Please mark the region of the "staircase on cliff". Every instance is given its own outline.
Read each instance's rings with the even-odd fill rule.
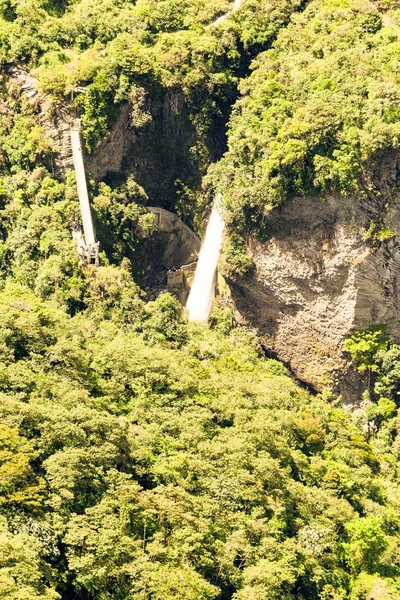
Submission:
[[[76,241],[80,258],[87,263],[94,263],[97,267],[99,263],[99,242],[96,242],[86,182],[82,151],[80,139],[80,120],[71,118],[68,108],[57,105],[54,118],[50,117],[51,112],[52,100],[38,91],[38,80],[28,72],[16,66],[11,66],[7,72],[11,79],[15,80],[30,102],[38,107],[39,111],[38,119],[51,143],[54,158],[53,171],[55,175],[63,177],[68,172],[74,169],[76,173],[77,184],[83,228],[83,233],[77,221],[73,225],[72,236]]]
[[[70,131],[70,138],[72,153],[72,158],[76,176],[81,215],[83,224],[83,235],[76,227],[74,236],[77,241],[79,254],[87,263],[94,263],[97,267],[99,264],[99,242],[96,241],[91,212],[86,180],[82,149],[80,137],[80,119],[74,119],[71,124]]]

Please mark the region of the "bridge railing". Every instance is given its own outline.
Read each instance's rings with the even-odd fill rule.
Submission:
[[[83,225],[84,241],[87,249],[82,248],[80,252],[85,255],[82,257],[89,263],[99,264],[99,242],[96,241],[91,212],[85,173],[82,149],[80,135],[80,119],[73,119],[71,123],[70,134],[73,159],[73,163],[76,175],[78,194]]]

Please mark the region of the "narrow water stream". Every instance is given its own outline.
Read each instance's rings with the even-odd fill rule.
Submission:
[[[229,11],[218,18],[212,23],[207,27],[213,26],[216,26],[223,22],[224,20],[240,7],[243,1],[244,0],[235,0],[230,10]]]
[[[220,194],[216,199],[210,217],[200,251],[194,279],[186,306],[189,312],[189,320],[207,322],[215,294],[215,289],[218,259],[220,254],[224,224],[219,208],[222,203],[222,197]],[[218,26],[220,24],[242,5],[243,0],[235,0],[229,11],[210,24],[207,28]]]
[[[200,251],[199,257],[194,279],[186,306],[189,312],[189,320],[207,322],[215,294],[215,289],[217,266],[221,248],[222,238],[224,227],[224,223],[218,208],[222,199],[219,195],[212,210]]]

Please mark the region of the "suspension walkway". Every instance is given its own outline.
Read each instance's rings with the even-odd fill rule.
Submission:
[[[74,119],[71,124],[70,131],[70,138],[72,154],[72,160],[76,175],[77,184],[81,215],[83,224],[83,234],[77,222],[74,226],[73,236],[77,243],[79,255],[86,262],[90,264],[93,263],[97,266],[99,265],[99,242],[96,241],[91,212],[85,174],[80,135],[80,119]],[[234,12],[240,8],[243,0],[234,0],[230,9],[223,15],[206,27],[208,28],[218,26]],[[63,138],[63,147],[68,147],[67,154],[69,149],[68,139]],[[65,161],[69,157],[63,157]]]
[[[80,136],[80,120],[75,118],[72,122],[70,131],[71,139],[71,145],[74,169],[75,169],[80,207],[83,225],[83,237],[79,227],[75,225],[74,233],[74,237],[77,241],[80,257],[90,264],[93,263],[97,266],[99,265],[99,242],[96,241],[91,212],[85,174],[82,150]]]

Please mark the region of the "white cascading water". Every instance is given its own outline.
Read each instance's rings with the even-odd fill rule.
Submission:
[[[220,253],[224,226],[224,222],[217,208],[213,208],[210,217],[200,251],[194,279],[186,306],[189,312],[189,320],[206,322],[208,319],[215,293],[215,289],[217,265]],[[218,205],[220,198],[218,198],[216,204]]]

